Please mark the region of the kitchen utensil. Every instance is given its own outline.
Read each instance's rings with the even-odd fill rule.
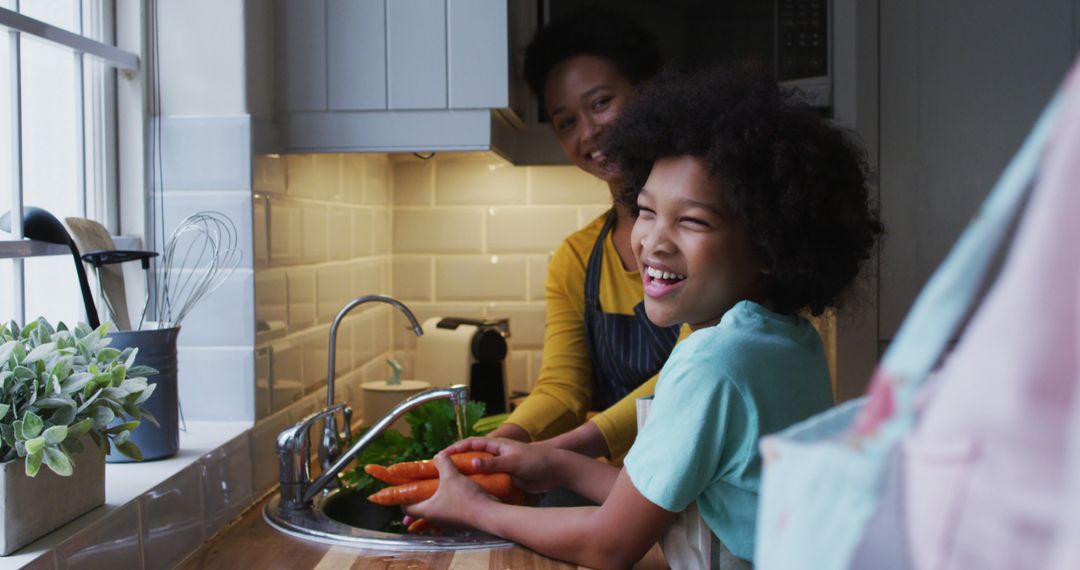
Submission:
[[[131,323],[126,298],[126,291],[121,265],[98,265],[94,264],[100,290],[114,322],[120,330],[131,330]],[[67,217],[64,221],[69,233],[79,250],[83,252],[115,251],[115,245],[107,229],[99,223],[85,218]]]
[[[162,254],[162,261],[159,267],[154,306],[156,311],[158,328],[171,328],[179,325],[183,319],[201,300],[221,286],[241,262],[242,255],[239,246],[235,224],[226,216],[218,212],[204,211],[189,216],[180,222],[171,234]],[[139,324],[141,329],[145,316],[145,310]]]
[[[23,233],[25,238],[68,246],[76,265],[76,271],[87,319],[89,326],[95,329],[100,326],[100,322],[78,247],[62,223],[55,217],[45,210],[36,207],[28,206],[23,209]],[[10,232],[10,211],[0,218],[0,229]]]

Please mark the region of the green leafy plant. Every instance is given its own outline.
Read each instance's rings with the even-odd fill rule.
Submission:
[[[387,465],[398,462],[430,459],[439,451],[459,440],[455,413],[452,404],[447,400],[437,400],[416,408],[404,416],[411,430],[411,437],[390,428],[360,453],[353,468],[343,473],[341,479],[344,485],[364,494],[374,493],[386,485],[364,472],[363,467],[368,464]],[[481,435],[474,427],[484,414],[484,404],[480,402],[468,402],[466,409],[466,437]],[[366,429],[356,433],[357,440]]]
[[[119,350],[109,347],[108,322],[95,330],[81,323],[71,331],[61,322],[54,328],[44,319],[38,319],[21,328],[14,322],[0,327],[0,462],[24,457],[26,475],[35,477],[43,463],[59,476],[70,476],[73,472],[72,455],[83,451],[82,436],[88,435],[99,448],[99,460],[103,460],[113,445],[120,453],[141,461],[142,454],[129,436],[143,418],[157,426],[157,421],[141,406],[153,393],[155,385],[147,383],[146,376],[158,373],[153,368],[135,365],[137,349]]]

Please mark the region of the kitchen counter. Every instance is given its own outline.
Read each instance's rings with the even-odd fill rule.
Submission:
[[[207,569],[234,570],[238,568],[277,568],[294,570],[347,568],[370,570],[387,568],[472,570],[477,569],[516,569],[573,570],[578,566],[550,559],[520,546],[492,549],[436,552],[389,552],[328,545],[295,538],[279,532],[269,526],[261,517],[265,499],[258,502],[231,527],[213,540],[205,544],[178,567],[184,570]],[[634,568],[641,570],[668,568],[658,547],[654,547]]]

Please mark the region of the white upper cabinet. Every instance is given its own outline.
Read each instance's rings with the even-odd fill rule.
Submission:
[[[512,155],[505,147],[514,145],[515,127],[523,125],[522,80],[510,67],[521,63],[514,55],[531,37],[536,18],[536,0],[277,0],[276,64],[278,140],[283,151],[380,151],[496,150]]]

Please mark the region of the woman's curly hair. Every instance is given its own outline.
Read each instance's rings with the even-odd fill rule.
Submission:
[[[618,70],[633,86],[648,79],[660,69],[662,63],[661,56],[654,37],[630,17],[618,12],[595,7],[588,7],[560,17],[539,31],[526,49],[524,73],[528,84],[543,106],[544,89],[548,74],[558,64],[572,57],[583,55],[599,56],[612,62]]]
[[[691,155],[703,160],[729,205],[749,232],[757,257],[767,270],[768,298],[775,310],[785,313],[808,309],[814,316],[835,305],[868,259],[883,228],[868,203],[868,173],[863,153],[844,131],[828,124],[817,112],[791,94],[780,89],[770,75],[752,64],[712,69],[691,75],[666,69],[648,84],[605,135],[605,151],[624,172],[624,190],[620,200],[636,211],[636,198],[657,158]]]

